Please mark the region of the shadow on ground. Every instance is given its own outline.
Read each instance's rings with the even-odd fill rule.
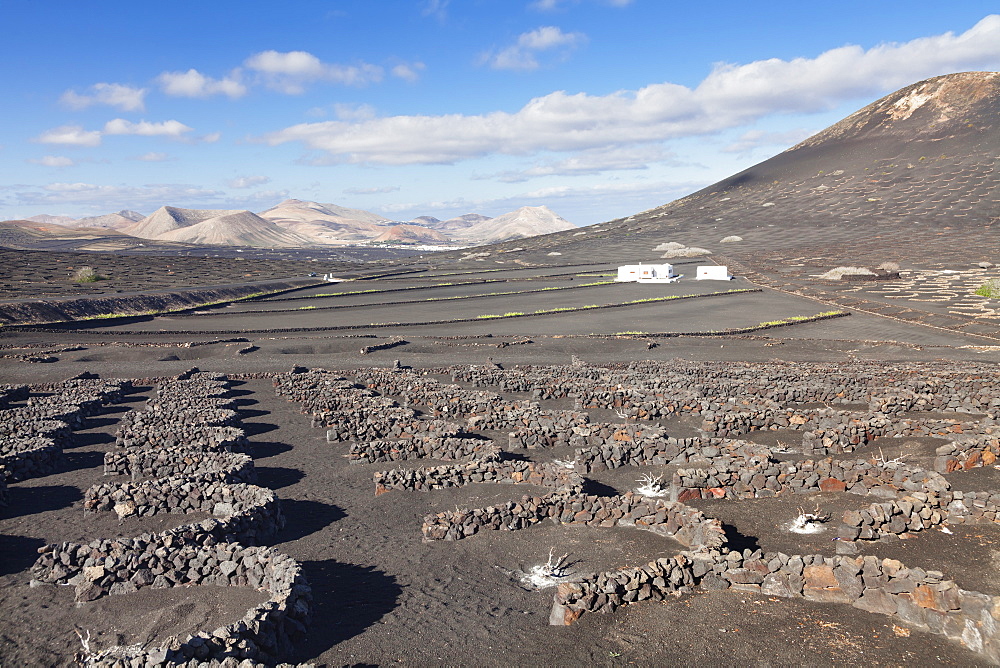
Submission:
[[[321,530],[333,523],[346,517],[346,513],[338,506],[317,501],[305,500],[283,499],[281,503],[283,513],[286,518],[286,527],[279,533],[278,538],[280,542],[290,542],[304,537]]]
[[[305,561],[300,563],[313,591],[313,620],[309,637],[298,649],[298,657],[305,658],[318,656],[337,644],[361,633],[397,607],[402,590],[394,577],[373,568],[341,563],[331,560],[321,561]]]

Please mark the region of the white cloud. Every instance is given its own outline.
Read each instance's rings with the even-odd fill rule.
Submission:
[[[227,203],[243,208],[261,210],[257,207],[263,202],[269,205],[288,199],[290,195],[289,190],[276,190],[258,191],[248,195],[237,198],[230,198]]]
[[[347,65],[324,63],[314,55],[303,51],[281,52],[270,50],[251,55],[244,63],[245,67],[257,73],[268,87],[286,94],[302,94],[307,84],[318,81],[325,81],[347,85],[359,86],[382,80],[384,72],[381,67],[366,63]]]
[[[545,161],[523,170],[509,171],[473,178],[482,179],[494,179],[508,183],[516,183],[547,176],[576,176],[601,173],[607,171],[646,170],[649,164],[673,160],[674,154],[657,145],[644,146],[603,148],[584,151],[564,159]]]
[[[38,137],[32,140],[41,143],[93,147],[100,146],[103,136],[114,135],[163,136],[175,139],[184,139],[185,134],[193,129],[175,120],[170,120],[156,123],[144,121],[134,122],[119,118],[107,122],[102,130],[86,131],[81,126],[73,125],[60,126],[44,132]]]
[[[744,133],[734,142],[722,148],[723,152],[739,154],[747,154],[762,146],[775,146],[790,147],[800,142],[815,133],[815,130],[808,130],[799,128],[783,132],[767,132],[759,130],[751,130]]]
[[[304,51],[280,52],[270,50],[255,54],[245,61],[245,65],[249,68],[263,73],[318,78],[322,76],[324,67],[322,63],[316,56]]]
[[[399,186],[386,186],[384,187],[358,188],[350,188],[343,190],[343,194],[352,195],[359,195],[382,194],[394,192],[401,190]]]
[[[81,146],[92,147],[100,145],[101,141],[101,133],[98,131],[86,131],[81,126],[75,125],[64,125],[44,132],[34,140],[38,142],[49,144],[59,144],[73,146]]]
[[[742,65],[720,64],[695,89],[667,82],[601,96],[559,91],[532,100],[515,113],[497,111],[478,115],[405,116],[306,123],[291,126],[262,138],[272,145],[298,141],[311,149],[326,151],[335,162],[391,164],[442,164],[494,154],[527,155],[542,151],[575,151],[656,142],[673,138],[704,135],[745,124],[770,114],[824,111],[844,101],[879,94],[945,71],[1000,68],[1000,15],[990,15],[962,34],[946,33],[901,44],[882,44],[866,51],[853,45],[832,50],[811,59],[801,58],[790,61],[771,59]]]
[[[163,72],[156,79],[165,94],[180,97],[204,98],[216,95],[225,95],[233,99],[239,98],[246,94],[248,88],[238,79],[238,72],[222,79],[215,79],[202,74],[195,69],[190,69],[186,72]]]
[[[213,132],[199,137],[199,141],[206,143],[214,143],[218,142],[221,138],[221,132]]]
[[[173,159],[170,155],[160,152],[149,152],[132,159],[147,162],[161,162],[168,161]]]
[[[529,4],[529,9],[544,12],[549,12],[563,9],[564,5],[574,4],[579,4],[580,0],[537,0]],[[632,5],[634,0],[599,0],[599,4],[603,4],[613,7],[626,7]]]
[[[74,166],[75,162],[70,158],[63,156],[43,156],[42,158],[36,159],[29,159],[28,162],[41,165],[48,167],[61,168]]]
[[[440,21],[444,21],[447,17],[447,8],[451,0],[425,0],[422,12],[424,16],[432,16],[436,18]]]
[[[586,36],[581,33],[564,33],[559,27],[545,26],[534,30],[521,34],[515,44],[498,51],[488,52],[481,57],[481,61],[488,64],[491,68],[501,70],[533,70],[539,67],[538,55],[542,52],[558,50],[560,56],[565,57],[568,51],[586,40]]]
[[[104,135],[164,136],[177,139],[183,137],[184,133],[192,132],[191,128],[175,120],[171,120],[155,123],[144,121],[136,123],[119,118],[106,122],[103,131]]]
[[[418,80],[421,72],[425,69],[425,64],[421,62],[408,63],[410,64],[405,63],[394,66],[391,70],[391,74],[396,77],[412,83]]]
[[[116,107],[123,111],[144,111],[144,98],[147,92],[146,88],[138,88],[116,83],[98,83],[91,86],[88,93],[80,94],[72,90],[68,90],[61,96],[60,101],[63,105],[76,110],[84,109],[93,105],[104,105]]]
[[[168,204],[179,206],[209,206],[223,202],[223,193],[185,184],[149,184],[140,186],[100,185],[80,182],[74,183],[61,183],[57,182],[38,187],[22,186],[23,190],[14,193],[13,198],[19,205],[61,205],[110,211],[126,208],[138,210],[149,210]]]
[[[261,175],[254,175],[235,178],[228,181],[227,185],[232,188],[242,189],[256,187],[254,186],[265,184],[271,181],[269,177]]]

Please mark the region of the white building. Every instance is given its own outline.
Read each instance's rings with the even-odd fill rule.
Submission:
[[[711,265],[706,266],[697,266],[696,271],[696,280],[731,280],[735,277],[729,275],[727,266]]]
[[[637,265],[626,265],[618,267],[617,282],[673,282],[681,278],[674,273],[672,264],[651,264],[645,265],[639,264]]]

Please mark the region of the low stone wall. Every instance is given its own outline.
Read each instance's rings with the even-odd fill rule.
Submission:
[[[462,486],[473,483],[530,484],[566,491],[570,490],[579,491],[582,487],[582,478],[571,469],[554,464],[515,460],[505,460],[500,462],[475,461],[458,464],[414,469],[398,469],[375,472],[374,477],[376,496],[392,490],[421,491]]]
[[[358,386],[341,375],[320,369],[313,369],[274,375],[272,380],[276,395],[284,397],[290,401],[301,402],[318,395],[335,394],[340,391],[350,389],[357,389]]]
[[[295,644],[303,639],[309,618],[311,593],[298,565],[288,557],[268,548],[247,547],[243,544],[270,541],[285,523],[274,491],[247,483],[254,479],[253,459],[227,450],[248,445],[236,411],[203,406],[230,398],[226,376],[190,369],[159,388],[146,411],[133,411],[124,415],[116,439],[123,449],[105,453],[105,474],[128,475],[135,480],[96,484],[85,492],[84,512],[115,511],[120,518],[168,513],[207,513],[213,516],[156,534],[109,540],[96,540],[86,545],[66,543],[45,546],[31,571],[39,581],[74,585],[79,603],[105,596],[131,593],[141,588],[210,585],[248,587],[268,592],[270,600],[248,611],[242,619],[209,632],[203,631],[160,648],[130,647],[96,654],[92,665],[126,667],[162,665],[205,665],[209,661],[226,665],[245,658],[248,665],[274,665],[280,657],[292,655]],[[199,408],[174,410],[188,404]]]
[[[258,544],[269,540],[285,525],[279,503],[272,490],[248,484],[226,484],[210,476],[206,479],[195,476],[176,476],[138,482],[116,482],[97,484],[85,491],[84,508],[86,512],[115,511],[121,519],[133,515],[142,517],[165,513],[181,514],[201,512],[209,513],[219,520],[211,529],[218,540],[237,541],[247,544]],[[199,531],[198,524],[190,525],[192,531]]]
[[[215,479],[229,483],[253,483],[257,480],[253,459],[245,454],[221,451],[206,451],[202,448],[194,448],[182,447],[143,448],[125,452],[113,451],[104,454],[104,475],[127,475],[134,480],[145,478],[164,478],[174,476],[194,476],[204,479]]]
[[[33,577],[42,582],[76,585],[77,600],[86,601],[104,596],[130,593],[144,587],[230,586],[255,588],[266,592],[270,599],[248,611],[240,620],[209,632],[202,632],[167,647],[138,649],[122,665],[174,665],[193,659],[201,661],[230,657],[258,660],[271,664],[279,658],[293,654],[295,644],[303,639],[311,614],[311,592],[298,564],[289,557],[267,547],[248,547],[235,543],[201,545],[174,533],[162,534],[146,534],[137,538],[96,541],[88,544],[63,543],[47,545],[32,569]],[[115,665],[110,655],[98,659]]]
[[[490,441],[481,439],[445,437],[435,435],[415,437],[409,439],[362,442],[352,444],[348,457],[351,462],[386,462],[425,458],[447,460],[469,459],[474,460],[498,460],[501,452],[500,448]]]
[[[699,511],[683,504],[659,499],[652,499],[629,492],[622,496],[604,497],[562,492],[541,497],[524,496],[521,500],[479,509],[466,509],[439,513],[425,517],[422,529],[425,540],[459,540],[475,534],[482,530],[519,530],[546,520],[559,524],[579,524],[598,527],[632,527],[671,537],[690,549],[707,549],[718,548],[725,544],[725,536],[720,521],[707,518]]]
[[[90,417],[100,413],[104,405],[101,399],[93,396],[88,393],[67,392],[57,395],[51,395],[29,398],[26,404],[28,408],[39,408],[52,407],[59,409],[68,406],[75,406],[82,418]]]
[[[698,498],[757,498],[775,496],[782,493],[807,493],[817,491],[844,491],[862,495],[879,495],[893,499],[900,490],[942,492],[951,487],[940,474],[899,462],[880,463],[869,460],[807,460],[793,463],[763,460],[726,463],[722,462],[705,468],[678,468],[673,475],[671,485],[672,498],[682,501]]]
[[[31,424],[54,420],[62,422],[68,425],[70,429],[76,429],[82,427],[85,421],[85,416],[78,406],[71,404],[48,403],[43,405],[25,406],[20,406],[3,410],[0,414],[0,422],[6,425],[25,425],[26,430]]]
[[[175,411],[132,411],[123,415],[119,423],[121,430],[133,433],[148,433],[153,434],[163,431],[176,430],[189,425],[193,428],[216,426],[230,426],[235,427],[240,424],[239,414],[235,410],[227,409],[206,408],[208,409],[187,409]]]
[[[194,396],[166,395],[151,398],[145,402],[145,411],[156,411],[175,412],[189,410],[236,410],[237,406],[236,399],[231,397],[205,396],[207,397]]]
[[[804,598],[812,601],[847,604],[866,611],[889,615],[921,630],[945,636],[979,653],[992,662],[1000,660],[1000,646],[994,610],[999,610],[1000,599],[981,593],[962,590],[952,581],[946,580],[941,572],[906,567],[898,561],[870,556],[860,557],[808,555],[804,556],[769,553],[748,558],[729,560],[730,552],[725,562],[726,569],[702,580],[702,588],[715,589],[732,588],[772,596]]]
[[[694,393],[680,389],[670,394],[648,392],[637,388],[626,389],[593,387],[581,388],[575,392],[577,410],[584,410],[598,408],[615,411],[624,417],[636,419],[652,420],[669,417],[679,413],[700,414],[705,410],[709,402]]]
[[[508,444],[510,448],[532,449],[539,448],[566,447],[570,446],[574,428],[589,422],[589,417],[586,413],[571,411],[546,411],[530,412],[518,420],[516,412],[511,411],[508,429],[512,429],[508,435]]]
[[[156,397],[179,396],[226,397],[232,396],[228,380],[224,377],[212,377],[202,372],[196,372],[192,374],[187,374],[187,378],[160,383],[155,390]]]
[[[311,417],[313,422],[313,426],[325,426],[336,418],[335,413],[342,412],[374,412],[394,408],[399,408],[399,404],[391,398],[379,396],[371,390],[353,389],[351,390],[342,390],[335,394],[330,393],[317,395],[300,402],[301,412]]]
[[[244,430],[238,427],[205,425],[189,422],[176,424],[169,421],[169,414],[164,414],[159,420],[146,417],[140,422],[121,426],[116,433],[116,444],[120,447],[130,449],[168,449],[181,448],[207,451],[222,450],[243,450],[249,447]]]
[[[119,403],[134,387],[133,381],[126,379],[102,379],[96,375],[85,372],[76,377],[60,382],[35,384],[30,387],[32,391],[38,393],[53,393],[67,395],[74,393],[80,395],[98,399],[107,404]]]
[[[676,438],[667,436],[665,429],[655,425],[642,425],[603,423],[574,428],[569,444],[577,447],[575,461],[578,472],[588,473],[628,466],[659,466],[685,463],[695,460],[713,460],[719,457],[768,457],[771,452],[767,447],[745,441],[702,437]]]
[[[936,471],[943,473],[949,473],[959,470],[968,470],[972,468],[994,465],[1000,455],[1000,436],[986,435],[982,436],[955,440],[942,446],[937,449],[934,466]]]
[[[549,624],[562,626],[572,624],[585,612],[612,612],[620,606],[643,601],[661,601],[674,592],[691,591],[696,580],[693,574],[693,562],[682,553],[674,557],[661,558],[642,566],[600,573],[582,582],[566,582],[558,585],[550,615]]]
[[[51,474],[61,468],[65,461],[62,446],[50,438],[42,436],[20,436],[16,437],[4,437],[0,442],[0,477],[6,481],[15,482]]]
[[[73,432],[65,422],[58,420],[44,420],[21,422],[2,420],[8,416],[5,412],[0,412],[0,435],[0,449],[2,449],[4,440],[28,437],[41,437],[50,439],[62,448],[70,447],[73,443]]]
[[[850,605],[862,610],[888,615],[920,630],[945,636],[958,642],[992,662],[1000,661],[1000,625],[1000,598],[961,589],[940,572],[906,567],[897,560],[869,556],[861,557],[809,555],[789,555],[777,552],[723,550],[707,550],[703,554],[684,553],[669,559],[661,559],[641,567],[598,574],[584,581],[560,584],[554,597],[549,623],[560,625],[572,624],[584,612],[609,612],[622,605],[647,600],[660,600],[676,591],[693,591],[696,586],[707,591],[732,589],[772,596]]]
[[[6,408],[11,402],[25,401],[29,395],[29,386],[21,384],[0,384],[0,408]]]
[[[364,411],[330,414],[328,424],[331,428],[327,432],[327,442],[333,442],[396,439],[407,439],[415,435],[452,436],[464,432],[460,426],[443,420],[419,420],[411,409],[391,408],[375,413]]]

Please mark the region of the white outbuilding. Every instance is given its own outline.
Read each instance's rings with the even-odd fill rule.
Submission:
[[[678,280],[681,276],[675,274],[672,265],[668,264],[639,264],[637,265],[624,265],[618,267],[617,282],[638,282],[642,283],[651,282],[673,282]]]
[[[696,271],[696,280],[732,280],[734,277],[728,273],[728,266],[712,265],[697,266]]]

